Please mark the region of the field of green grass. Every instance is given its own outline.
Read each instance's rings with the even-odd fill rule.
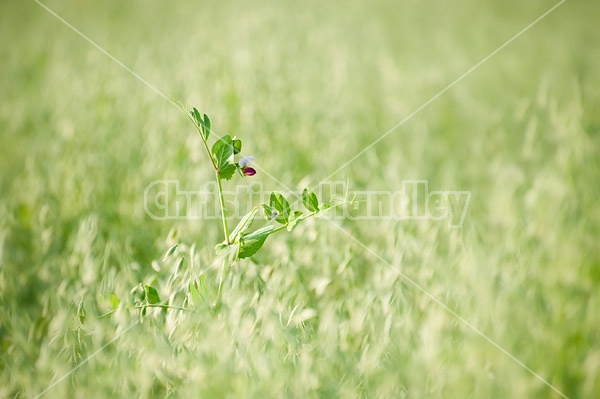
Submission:
[[[0,398],[594,398],[600,397],[600,150],[600,3],[568,0],[342,169],[336,170],[555,5],[555,1],[332,1],[115,1],[92,2],[45,0],[44,4],[124,65],[117,63],[33,0],[0,2]],[[290,233],[271,236],[258,255],[235,264],[225,275],[220,306],[213,308],[222,267],[213,247],[223,239],[219,220],[153,220],[144,211],[144,190],[154,180],[178,180],[186,190],[198,190],[214,176],[192,124],[162,95],[177,98],[211,116],[215,133],[242,136],[246,153],[254,155],[259,171],[252,179],[270,190],[303,189],[325,179],[347,181],[351,190],[400,191],[404,180],[427,180],[430,190],[470,190],[471,199],[462,228],[449,228],[447,220],[309,220]],[[152,285],[169,305],[190,309],[149,309],[143,319],[136,305],[141,285]],[[163,262],[165,251],[179,242],[176,252]]]

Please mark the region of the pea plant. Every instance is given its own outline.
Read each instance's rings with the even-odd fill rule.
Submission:
[[[256,175],[256,170],[250,166],[254,158],[250,156],[241,156],[242,146],[241,139],[227,135],[217,138],[213,145],[209,147],[209,139],[211,132],[211,122],[207,114],[202,114],[195,108],[189,111],[182,107],[197,130],[202,141],[209,162],[214,172],[217,186],[221,215],[222,228],[224,240],[215,247],[218,256],[225,257],[231,262],[250,257],[259,251],[269,236],[283,230],[290,232],[302,221],[315,216],[324,211],[344,204],[343,202],[333,205],[329,203],[319,203],[316,194],[307,188],[302,191],[301,199],[306,211],[292,210],[290,203],[283,195],[277,192],[271,192],[268,203],[260,204],[243,216],[235,228],[230,232],[228,224],[227,215],[223,193],[223,180],[232,180],[236,174],[243,178]],[[267,222],[273,221],[277,224],[268,224],[263,227],[249,232],[258,211],[262,211]]]
[[[304,220],[317,216],[331,209],[352,203],[351,199],[345,198],[341,200],[333,198],[328,202],[320,202],[315,193],[308,188],[304,188],[299,199],[290,205],[290,200],[278,192],[270,193],[268,203],[257,204],[245,215],[241,218],[233,230],[230,230],[223,192],[223,183],[238,178],[250,178],[258,173],[252,166],[253,156],[242,156],[242,139],[228,135],[211,138],[211,121],[208,115],[200,113],[197,108],[188,109],[181,103],[177,103],[182,112],[186,114],[199,134],[207,161],[214,173],[220,210],[220,215],[223,237],[223,241],[215,245],[215,253],[222,261],[222,268],[215,302],[211,305],[214,310],[219,304],[223,287],[223,280],[231,265],[253,256],[262,248],[269,236],[284,231],[290,232]],[[135,290],[138,294],[136,306],[144,317],[148,308],[170,308],[182,310],[190,310],[184,307],[172,306],[160,299],[157,289],[149,285],[140,284]],[[202,302],[206,303],[206,290],[204,275],[200,280],[189,284],[188,289],[195,306]],[[252,226],[261,211],[266,222],[262,227],[252,230]],[[177,251],[179,244],[174,244],[166,252],[163,262]],[[296,202],[302,202],[303,210],[291,209]],[[183,257],[176,266],[177,271],[181,266]]]

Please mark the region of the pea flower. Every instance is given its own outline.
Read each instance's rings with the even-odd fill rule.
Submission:
[[[256,174],[256,170],[254,168],[247,166],[254,160],[253,156],[245,156],[238,161],[238,166],[239,166],[242,173],[246,176],[252,176]]]

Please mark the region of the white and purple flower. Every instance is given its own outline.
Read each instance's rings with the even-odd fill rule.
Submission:
[[[256,170],[248,165],[254,160],[253,156],[245,156],[238,161],[238,166],[239,166],[242,173],[246,176],[252,176],[256,174]]]

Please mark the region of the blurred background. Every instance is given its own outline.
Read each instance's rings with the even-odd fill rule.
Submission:
[[[462,229],[450,229],[446,221],[336,221],[357,242],[323,219],[305,223],[291,234],[271,237],[257,258],[236,265],[226,279],[222,308],[216,313],[190,303],[188,286],[203,277],[208,298],[214,298],[220,267],[212,249],[221,237],[219,222],[198,220],[154,221],[144,211],[144,188],[154,180],[177,180],[190,191],[213,178],[197,133],[179,110],[34,1],[0,1],[0,192],[0,397],[158,397],[199,397],[557,398],[562,396],[437,304],[405,276],[433,295],[569,398],[600,397],[600,251],[597,244],[600,233],[600,75],[599,3],[569,0],[330,179],[348,181],[352,190],[401,190],[402,180],[427,180],[431,190],[464,190],[473,193]],[[216,133],[240,136],[262,170],[253,178],[269,190],[286,191],[271,175],[291,189],[314,186],[557,3],[546,1],[345,1],[253,1],[104,2],[46,0],[45,5],[161,92],[209,114]],[[150,312],[142,322],[133,304],[139,283],[156,285],[162,297],[195,310]],[[171,244],[181,244],[172,260],[160,261]],[[63,380],[59,379],[94,353],[91,359]]]

